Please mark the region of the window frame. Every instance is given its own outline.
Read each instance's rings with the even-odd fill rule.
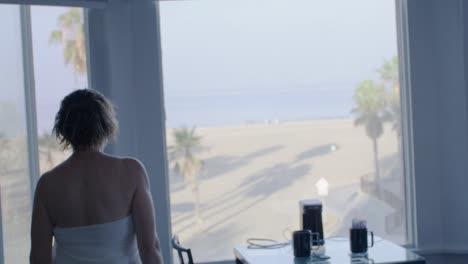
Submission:
[[[33,202],[36,185],[40,177],[39,154],[38,143],[37,120],[35,85],[34,64],[31,16],[31,5],[45,5],[71,7],[73,6],[95,8],[103,8],[106,0],[52,0],[0,0],[0,5],[11,5],[18,6],[19,17],[20,21],[20,29],[22,60],[23,75],[25,114],[26,120],[28,169],[30,185],[30,198]],[[4,249],[3,226],[0,224],[0,263],[4,263]],[[0,210],[0,220],[3,218]],[[1,194],[0,199],[1,202]]]
[[[139,78],[127,78],[131,82],[141,81],[133,85],[141,87],[142,97],[151,92],[143,87],[156,86],[158,91],[151,97],[161,101],[156,105],[163,106],[162,81],[162,68],[154,81],[153,74],[147,74],[148,65],[155,69],[161,64],[160,56],[146,60],[145,55],[138,46],[145,48],[151,47],[156,50],[156,56],[161,51],[156,47],[160,44],[157,3],[153,0],[111,1],[105,0],[0,0],[0,4],[29,5],[44,5],[66,7],[79,7],[84,8],[85,20],[88,73],[88,87],[95,88],[107,95],[114,95],[126,107],[134,102],[119,91],[114,91],[115,83],[120,82],[119,76],[126,72],[132,72],[134,76],[143,73]],[[163,255],[172,262],[172,249],[170,245],[171,232],[169,202],[166,162],[165,152],[154,160],[152,152],[145,148],[145,142],[137,139],[146,137],[133,132],[131,137],[125,137],[120,144],[113,144],[107,149],[110,154],[130,155],[141,159],[147,166],[148,171],[154,171],[154,167],[160,167],[163,172],[149,174],[156,215],[156,222],[161,240],[161,246]],[[20,6],[21,12],[21,32],[24,56],[25,98],[27,109],[27,125],[31,191],[32,197],[40,175],[39,168],[38,139],[35,97],[33,56],[30,6]],[[121,39],[128,39],[127,43],[121,46],[121,41],[113,41],[116,35],[110,35],[109,32],[120,32],[123,25],[132,28],[144,28],[149,33],[154,34],[152,40],[155,45],[148,47],[148,37],[140,30],[135,33],[131,30],[119,35],[126,35]],[[127,55],[136,55],[136,59],[130,56],[126,59],[135,60],[130,63],[122,63],[120,69],[111,68],[113,58],[108,56],[108,48],[118,49]],[[160,129],[162,137],[155,145],[165,146],[164,121],[158,122],[153,123],[153,131]],[[151,112],[163,113],[165,109],[161,108]],[[136,107],[135,113],[142,112],[141,108]],[[96,23],[89,27],[90,18]],[[3,240],[0,240],[0,247],[3,248]],[[147,103],[141,107],[148,107]],[[160,122],[163,127],[158,127]],[[89,15],[91,10],[93,16]]]
[[[142,109],[155,107],[150,113],[163,113],[162,75],[160,52],[158,4],[152,0],[110,1],[104,0],[0,0],[0,4],[28,5],[45,5],[65,7],[80,7],[85,8],[85,19],[88,72],[88,87],[95,88],[119,102],[134,115],[146,111]],[[166,162],[165,151],[158,151],[163,154],[154,159],[154,149],[148,149],[143,139],[149,136],[147,132],[132,132],[133,128],[128,128],[123,139],[117,144],[111,144],[107,151],[112,154],[137,157],[145,163],[152,183],[151,188],[156,216],[156,222],[161,240],[161,246],[165,259],[172,259],[172,249],[170,245],[171,232],[169,202]],[[37,127],[32,46],[30,7],[25,5],[22,9],[22,40],[24,51],[24,60],[29,62],[24,65],[26,88],[27,120],[28,144],[30,168],[31,196],[33,195],[39,175],[39,164]],[[160,102],[135,106],[135,101],[127,94],[134,92],[115,89],[116,84],[122,81],[121,75],[130,87],[139,87],[141,97],[151,94],[151,99],[155,99]],[[159,121],[154,119],[151,123],[153,132],[160,132],[161,140],[153,139],[152,143],[161,149],[165,146],[164,113]],[[112,67],[114,60],[120,60],[122,56],[108,57],[108,49],[118,51],[126,54],[129,61],[122,63],[114,63],[117,67]],[[148,74],[148,66],[154,69],[160,68],[159,74]],[[154,57],[143,53],[150,47],[155,50]],[[126,116],[124,124],[133,122]],[[89,19],[94,21],[93,27],[89,27]],[[3,248],[3,240],[0,240],[0,247]],[[128,30],[122,33],[122,26]],[[140,28],[133,32],[131,28]],[[145,131],[144,125],[140,131]],[[146,29],[147,34],[141,32]],[[108,32],[119,33],[113,35]],[[149,40],[153,41],[152,47]]]
[[[417,234],[416,204],[415,200],[416,196],[414,178],[414,160],[413,141],[412,114],[410,73],[409,46],[408,25],[407,0],[394,0],[395,5],[397,48],[398,52],[399,64],[400,90],[400,99],[402,123],[402,134],[401,141],[403,153],[403,167],[405,187],[404,185],[405,205],[406,243],[401,246],[411,249],[417,248]],[[200,264],[224,263],[230,260],[217,260],[219,261],[206,262]],[[185,1],[183,0],[172,0],[175,1]],[[158,0],[162,2],[166,0]]]
[[[39,154],[38,147],[37,118],[36,107],[35,82],[34,69],[34,62],[32,40],[32,31],[30,7],[28,6],[20,6],[21,31],[22,39],[24,78],[26,114],[26,124],[28,148],[29,174],[30,178],[31,200],[33,196],[37,182],[40,176]]]
[[[19,14],[20,28],[19,27],[21,45],[20,49],[22,54],[23,84],[26,130],[27,134],[26,134],[28,165],[28,170],[30,185],[30,198],[32,202],[36,183],[39,178],[39,161],[38,146],[37,123],[36,108],[35,93],[34,68],[32,52],[32,37],[31,26],[30,7],[17,5]],[[0,263],[4,263],[4,247],[3,226],[0,224]],[[0,207],[0,221],[2,219],[1,204]],[[1,0],[0,4],[5,4]],[[1,200],[1,193],[0,195],[0,202]]]
[[[400,100],[402,120],[402,142],[405,188],[405,210],[406,220],[407,242],[404,246],[408,248],[417,248],[418,244],[417,237],[416,199],[414,157],[414,153],[412,111],[411,84],[409,44],[408,21],[407,0],[395,0],[396,8],[397,38],[397,42],[399,61],[400,91]]]

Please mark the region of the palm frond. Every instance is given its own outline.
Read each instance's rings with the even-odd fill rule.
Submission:
[[[354,125],[357,126],[361,125],[365,126],[367,135],[371,138],[374,139],[378,138],[383,132],[383,122],[389,121],[387,107],[387,99],[384,85],[380,83],[377,83],[371,80],[365,80],[357,87],[354,96],[355,106],[352,110],[352,112],[355,116]]]
[[[185,128],[174,129],[172,133],[175,143],[168,148],[168,153],[169,158],[174,164],[174,171],[179,174],[183,176],[185,180],[192,180],[202,169],[205,163],[194,155],[196,149],[200,147],[201,143],[201,137],[196,134],[196,128],[189,129],[184,127]]]
[[[61,31],[57,30],[53,31],[52,31],[49,37],[49,43],[61,43],[63,39],[63,35]]]
[[[85,38],[84,29],[84,21],[82,13],[79,8],[70,8],[69,10],[58,17],[57,24],[57,29],[51,32],[49,39],[49,43],[61,43],[63,47],[63,51],[64,61],[66,65],[72,65],[75,74],[86,75],[87,71]]]

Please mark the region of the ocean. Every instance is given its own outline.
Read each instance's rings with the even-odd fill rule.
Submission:
[[[353,105],[353,98],[354,88],[348,87],[335,88],[331,89],[296,90],[292,91],[284,90],[282,91],[238,93],[197,94],[171,93],[170,89],[166,91],[165,100],[167,128],[184,127],[202,127],[225,126],[255,123],[276,122],[299,120],[334,119],[350,118]]]

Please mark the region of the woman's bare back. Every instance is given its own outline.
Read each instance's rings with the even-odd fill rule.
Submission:
[[[51,263],[51,243],[54,227],[73,227],[109,223],[131,215],[134,223],[140,256],[143,263],[162,263],[159,241],[156,235],[153,206],[147,174],[142,164],[134,159],[113,157],[98,151],[85,151],[74,153],[70,158],[49,172],[42,176],[37,186],[36,190],[31,231],[32,240],[31,257],[31,263]]]
[[[97,224],[109,222],[120,219],[131,214],[132,199],[135,192],[139,172],[135,170],[135,160],[126,158],[119,158],[107,155],[100,152],[86,152],[82,153],[75,153],[70,158],[54,169],[45,175],[48,189],[47,198],[51,217],[57,227],[70,227]]]

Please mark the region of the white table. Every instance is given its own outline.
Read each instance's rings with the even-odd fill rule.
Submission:
[[[425,259],[414,253],[389,241],[376,237],[376,241],[375,246],[369,249],[367,258],[350,258],[350,247],[349,240],[342,238],[334,238],[326,240],[325,249],[325,254],[330,257],[328,260],[321,261],[310,258],[295,258],[293,254],[293,250],[291,245],[277,249],[251,249],[246,246],[239,246],[234,249],[234,253],[236,258],[236,263],[247,264],[305,264],[311,263],[316,264],[341,264],[350,263],[354,264],[373,263],[377,264],[386,263],[391,263],[426,264]]]

